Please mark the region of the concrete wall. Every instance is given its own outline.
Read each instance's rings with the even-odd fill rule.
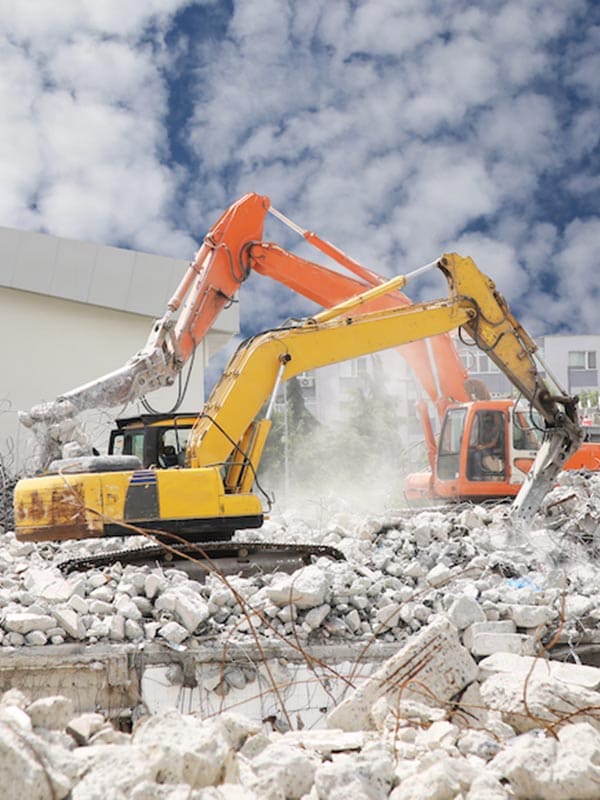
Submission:
[[[2,335],[0,339],[0,363],[3,367],[0,382],[0,451],[8,465],[22,465],[31,451],[28,432],[17,420],[17,410],[28,410],[31,406],[44,400],[51,400],[60,394],[119,367],[145,343],[153,321],[151,317],[56,298],[34,293],[0,287],[0,318],[2,322]],[[204,348],[199,348],[183,410],[199,409],[204,399]],[[89,414],[85,424],[99,449],[104,449],[112,417],[108,412]],[[175,399],[175,390],[170,388],[156,393],[150,397],[152,404],[160,410],[168,410]],[[137,413],[137,408],[132,406],[125,410],[117,409],[125,415]]]

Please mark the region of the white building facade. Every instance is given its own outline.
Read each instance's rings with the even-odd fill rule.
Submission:
[[[570,396],[586,391],[593,392],[600,390],[598,366],[600,355],[600,334],[552,334],[536,338],[541,358],[549,373]],[[457,345],[462,359],[471,376],[483,380],[494,396],[506,396],[512,394],[512,386],[510,382],[489,358],[475,347],[468,347]]]
[[[305,404],[320,422],[328,424],[344,420],[351,412],[354,392],[358,389],[367,374],[373,374],[374,359],[379,359],[382,364],[386,391],[397,399],[399,416],[405,419],[407,442],[423,436],[415,410],[415,400],[425,397],[422,388],[416,385],[414,377],[406,362],[396,350],[391,350],[306,373],[300,377]],[[557,335],[538,336],[539,353],[549,372],[569,394],[600,391],[600,383],[598,366],[600,357],[600,334],[570,335]],[[510,397],[514,392],[513,385],[488,356],[476,347],[465,346],[456,339],[455,345],[471,377],[483,380],[494,397]]]
[[[188,266],[187,261],[0,227],[0,316],[2,323],[0,354],[2,373],[0,380],[0,454],[7,468],[16,470],[26,466],[31,450],[30,434],[18,421],[17,412],[57,396],[120,367],[145,344],[154,320],[164,314],[168,301]],[[193,411],[201,408],[204,398],[204,369],[209,357],[227,342],[239,328],[238,307],[234,305],[222,313],[217,322],[198,348],[182,410]],[[142,411],[137,403],[127,407],[87,416],[86,427],[97,448],[103,453],[114,416],[134,415]],[[169,410],[176,397],[176,388],[155,392],[147,399],[160,411]]]

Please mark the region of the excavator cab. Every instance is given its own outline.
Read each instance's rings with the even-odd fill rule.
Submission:
[[[542,441],[544,426],[540,413],[510,399],[498,399],[452,405],[448,408],[443,419],[433,473],[414,473],[406,478],[406,499],[412,503],[430,502],[436,498],[479,501],[484,499],[515,496],[532,464]]]
[[[435,474],[435,481],[446,497],[453,496],[466,497],[471,494],[478,495],[486,493],[485,487],[480,485],[489,482],[506,482],[507,478],[506,454],[507,450],[507,423],[506,414],[503,408],[498,408],[493,401],[476,404],[467,404],[448,408],[443,422],[439,443]]]
[[[111,431],[108,451],[108,455],[133,455],[139,458],[144,468],[155,466],[165,469],[184,466],[187,443],[197,414],[149,414],[115,420],[117,427]]]

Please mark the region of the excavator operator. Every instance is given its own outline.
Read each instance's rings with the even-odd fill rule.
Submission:
[[[503,412],[494,410],[479,411],[472,431],[470,451],[470,480],[505,480],[505,424]]]

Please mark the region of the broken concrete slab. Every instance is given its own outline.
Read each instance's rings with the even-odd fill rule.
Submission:
[[[387,697],[390,710],[395,709],[402,698],[416,698],[425,704],[442,705],[474,680],[477,674],[477,666],[470,654],[460,643],[457,629],[444,617],[440,616],[406,644],[368,679],[339,704],[328,716],[327,725],[348,731],[375,728],[370,707],[382,696]]]
[[[535,638],[526,634],[482,632],[474,635],[470,651],[476,656],[487,656],[499,652],[513,653],[519,655],[534,655],[536,647],[536,642]]]
[[[490,766],[500,779],[508,780],[514,795],[519,798],[535,798],[539,800],[597,800],[600,794],[600,733],[586,722],[578,722],[560,729],[557,738],[532,732],[521,735],[514,740],[490,762]]]
[[[600,720],[596,711],[600,706],[600,692],[592,691],[583,687],[553,679],[530,678],[525,674],[497,673],[484,681],[480,688],[481,696],[486,707],[500,712],[503,719],[519,733],[523,733],[538,728],[550,727],[555,728],[578,721],[587,721],[596,729],[600,731]]]
[[[463,644],[470,650],[472,649],[474,638],[477,634],[484,633],[497,633],[504,634],[516,632],[516,626],[513,620],[491,620],[473,623],[463,632],[462,637]]]
[[[553,661],[543,657],[520,656],[516,654],[502,652],[490,655],[479,662],[479,680],[482,681],[497,673],[504,673],[526,675],[542,679],[555,679],[562,682],[577,685],[592,690],[600,689],[600,668],[578,664]]]

